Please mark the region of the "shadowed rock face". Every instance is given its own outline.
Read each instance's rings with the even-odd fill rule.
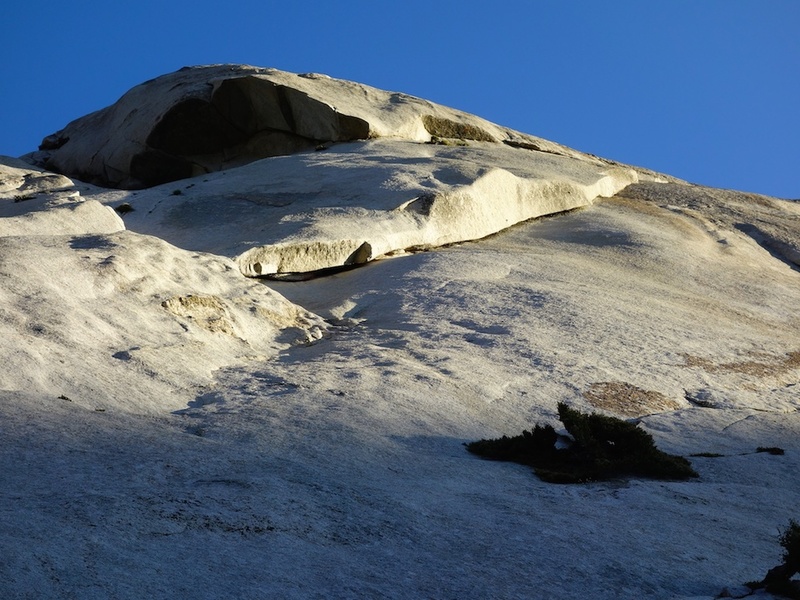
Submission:
[[[131,176],[148,186],[193,176],[200,169],[214,171],[233,162],[242,164],[267,157],[289,154],[312,148],[320,143],[365,139],[369,133],[369,124],[362,119],[338,113],[331,107],[292,88],[252,77],[224,80],[212,94],[210,99],[188,98],[173,106],[153,128],[146,140],[146,149],[132,157],[130,168]]]

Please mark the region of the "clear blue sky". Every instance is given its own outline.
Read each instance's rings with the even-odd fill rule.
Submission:
[[[471,112],[503,125],[619,161],[653,168],[697,183],[800,199],[800,0],[538,1],[437,0],[369,1],[156,1],[10,0],[2,11],[0,83],[0,154],[16,156],[36,149],[41,139],[72,120],[107,105],[138,83],[187,65],[229,62],[273,67],[294,72],[319,72],[421,97]]]

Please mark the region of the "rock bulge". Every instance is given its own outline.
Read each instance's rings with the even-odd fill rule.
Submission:
[[[51,171],[107,188],[144,190],[136,196],[125,196],[126,226],[140,232],[157,235],[183,248],[215,252],[237,259],[242,272],[249,276],[276,276],[349,266],[408,249],[427,248],[484,237],[524,220],[587,205],[599,196],[610,196],[639,178],[635,171],[425,100],[315,74],[301,75],[243,65],[216,65],[182,69],[134,87],[113,105],[75,121],[45,139],[27,159]],[[163,187],[184,179],[193,190],[174,201],[163,202]],[[188,224],[198,229],[187,239]],[[280,164],[272,162],[277,156],[289,158]],[[239,168],[253,163],[244,176]],[[334,160],[318,156],[334,152]]]

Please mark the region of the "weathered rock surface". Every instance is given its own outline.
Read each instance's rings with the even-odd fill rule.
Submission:
[[[800,201],[789,201],[756,194],[696,186],[662,184],[644,181],[621,192],[619,196],[642,199],[679,213],[688,215],[700,222],[722,245],[729,244],[730,231],[737,231],[750,237],[776,258],[796,269],[800,269]]]
[[[19,202],[33,197],[37,194],[44,192],[51,193],[70,189],[74,187],[74,183],[67,177],[41,169],[19,159],[0,155],[0,199],[13,199]]]
[[[636,169],[639,183],[626,168],[592,157],[536,151],[523,142],[500,144],[502,131],[431,110],[419,116],[416,98],[372,106],[366,88],[313,76],[296,80],[340,91],[347,102],[312,96],[342,114],[409,135],[333,144],[324,152],[301,152],[138,191],[102,189],[0,158],[0,515],[0,598],[225,597],[235,588],[245,597],[495,597],[716,598],[722,588],[761,577],[780,552],[771,534],[795,514],[800,483],[800,274],[793,256],[800,239],[799,204],[685,184]],[[701,477],[690,482],[616,482],[568,488],[546,484],[521,468],[473,459],[462,442],[513,434],[551,420],[559,403],[635,418],[666,452],[688,455]],[[518,225],[475,243],[457,244],[298,283],[244,278],[233,258],[264,253],[254,264],[288,269],[361,262],[384,252],[471,236],[541,210],[556,211],[584,205],[583,209]],[[120,210],[128,231],[75,235],[80,218],[59,230],[64,215],[83,215],[93,230],[110,207]],[[151,149],[119,140],[94,150],[112,165],[112,146],[131,156]],[[416,132],[452,144],[423,144],[409,138]],[[163,115],[156,111],[143,133],[145,143]],[[779,456],[754,451],[759,445],[786,450]],[[72,149],[93,147],[82,137],[71,137]],[[70,131],[94,134],[88,120]]]
[[[18,159],[0,156],[0,237],[35,235],[76,235],[112,233],[125,229],[123,221],[112,209],[96,201],[82,198],[73,181],[64,176],[36,168]]]
[[[243,278],[229,259],[183,251],[153,237],[122,231],[115,233],[86,235],[38,232],[0,237],[0,337],[5,341],[0,347],[0,389],[67,397],[85,406],[125,405],[136,410],[163,410],[171,404],[174,410],[185,404],[186,390],[208,382],[217,368],[276,355],[284,347],[321,338],[326,328],[322,320],[259,283]],[[107,393],[118,384],[127,389],[124,396]],[[103,212],[109,209],[92,201]]]
[[[183,69],[134,87],[114,105],[78,120],[44,140],[41,151],[27,157],[53,170],[109,188],[148,188],[136,196],[97,192],[87,195],[117,208],[124,204],[126,225],[136,231],[159,236],[183,248],[219,253],[236,259],[247,276],[276,276],[350,266],[409,249],[429,248],[485,237],[527,219],[587,206],[597,197],[609,197],[632,182],[670,179],[641,169],[623,166],[490,123],[483,119],[413,97],[314,74],[297,75],[276,70],[236,65],[218,65]]]
[[[76,186],[72,180],[62,175],[50,172],[19,159],[0,155],[0,217],[13,217],[48,208],[64,202],[72,202],[77,194]]]
[[[0,237],[9,236],[73,235],[104,234],[117,232],[125,229],[122,219],[110,208],[94,200],[83,201],[77,198],[75,202],[61,204],[51,207],[47,210],[33,211],[19,216],[0,218]]]
[[[237,260],[243,273],[250,276],[312,271],[339,266],[364,263],[373,258],[404,250],[426,249],[464,241],[480,239],[532,218],[586,206],[599,196],[609,197],[637,178],[632,170],[615,169],[597,173],[594,181],[586,185],[563,179],[524,179],[500,168],[490,170],[469,184],[457,186],[442,192],[418,196],[383,214],[349,211],[334,215],[309,215],[308,221],[300,231],[276,244],[257,247],[240,255]]]
[[[49,170],[107,187],[140,188],[245,164],[257,159],[311,149],[326,143],[385,137],[421,142],[451,139],[493,142],[585,159],[590,157],[560,145],[504,128],[477,117],[404,94],[383,91],[368,86],[315,74],[300,75],[269,69],[238,65],[216,65],[188,68],[151,80],[130,90],[113,105],[70,123],[63,129],[45,138],[33,158]]]
[[[123,215],[129,229],[161,237],[183,248],[237,257],[243,273],[252,276],[305,272],[361,263],[402,250],[428,248],[485,237],[524,220],[589,205],[598,197],[609,197],[639,177],[629,168],[600,165],[548,153],[535,153],[483,142],[473,142],[469,147],[452,147],[391,140],[376,140],[338,145],[327,150],[261,160],[239,168],[188,180],[176,189],[174,183],[132,193],[104,192],[88,195],[116,207],[124,200],[133,210]]]

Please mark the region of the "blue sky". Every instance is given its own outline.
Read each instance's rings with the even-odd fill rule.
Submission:
[[[649,167],[696,183],[800,199],[800,1],[792,0],[569,1],[406,0],[402,2],[362,1],[151,1],[122,2],[18,0],[3,9],[4,32],[0,39],[0,154],[16,156],[35,149],[43,137],[79,117],[110,104],[135,84],[187,65],[230,62],[272,67],[295,72],[319,72],[421,97],[473,113],[500,124],[622,162]]]

